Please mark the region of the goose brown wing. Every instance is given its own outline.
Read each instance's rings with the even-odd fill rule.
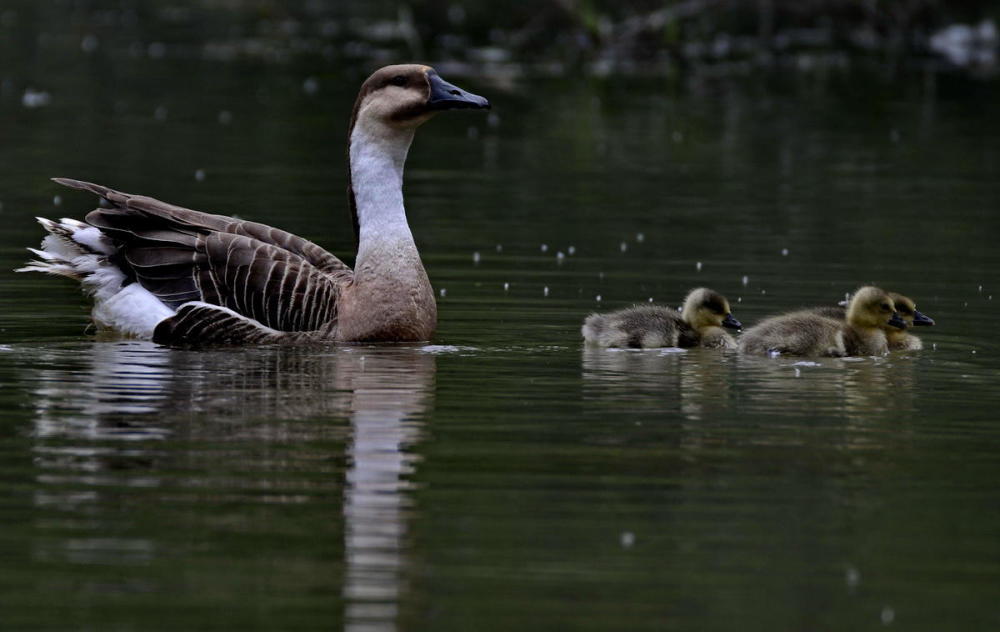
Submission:
[[[212,232],[230,233],[249,237],[297,255],[314,266],[320,271],[336,275],[352,275],[351,269],[338,258],[313,242],[290,233],[264,224],[242,220],[231,217],[206,213],[180,207],[149,197],[124,193],[97,184],[64,178],[52,178],[56,182],[68,187],[93,193],[102,198],[102,208],[94,212],[105,216],[134,215],[149,219],[158,218],[160,222],[150,221],[146,223],[165,224],[175,229],[194,234]],[[88,214],[88,223],[92,223]]]
[[[295,254],[246,236],[215,232],[203,236],[136,229],[120,247],[121,262],[142,286],[175,309],[184,303],[197,301],[225,307],[278,331],[313,331],[336,320],[340,286],[335,279]]]
[[[174,309],[192,300],[225,307],[278,331],[312,331],[336,320],[340,287],[352,277],[350,269],[335,257],[310,242],[266,226],[171,206],[153,199],[124,194],[96,185],[72,181],[67,185],[97,193],[107,203],[87,215],[87,222],[112,237],[118,248],[117,263],[141,285]],[[260,237],[278,241],[282,244],[266,241]]]

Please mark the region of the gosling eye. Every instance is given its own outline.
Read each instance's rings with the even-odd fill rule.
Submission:
[[[880,307],[882,311],[890,312],[892,310],[891,306],[887,303],[882,303]]]
[[[401,87],[407,85],[407,77],[403,75],[398,75],[391,78],[389,82],[390,84]]]

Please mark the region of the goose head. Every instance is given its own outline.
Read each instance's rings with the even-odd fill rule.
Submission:
[[[425,122],[439,112],[452,109],[490,109],[490,104],[487,99],[463,90],[441,78],[435,70],[429,66],[414,64],[403,64],[383,67],[372,74],[362,85],[352,115],[352,128],[359,124],[369,128],[402,129],[412,129]]]
[[[931,326],[935,324],[934,320],[917,310],[914,301],[908,297],[894,292],[889,292],[894,304],[897,312],[908,327],[917,326]]]
[[[726,298],[717,292],[707,288],[697,288],[690,291],[685,299],[682,309],[682,318],[696,329],[702,329],[708,327],[723,327],[733,329],[740,329],[743,325],[732,316],[729,303]]]
[[[889,293],[882,289],[872,286],[866,286],[857,290],[852,297],[847,307],[847,322],[858,327],[874,329],[906,329],[906,324],[897,312],[895,305]]]

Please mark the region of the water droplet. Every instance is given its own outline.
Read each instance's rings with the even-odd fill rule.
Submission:
[[[23,107],[30,109],[45,107],[51,103],[51,94],[47,92],[35,90],[34,88],[28,87],[22,95],[21,102]]]
[[[161,59],[166,55],[167,49],[166,45],[160,42],[154,42],[149,44],[147,48],[147,53],[150,58],[157,59]]]
[[[936,351],[936,343],[932,343],[932,350]]]
[[[81,40],[81,50],[85,53],[90,54],[96,52],[99,46],[99,41],[96,35],[88,34]]]
[[[746,287],[748,285],[749,281],[749,277],[747,275],[743,275],[741,280],[742,284],[742,286]]]
[[[543,244],[540,245],[540,251],[544,253],[548,251],[548,245],[543,243]]]
[[[636,538],[634,533],[629,531],[625,531],[620,534],[620,543],[623,548],[631,548],[635,543]]]
[[[977,352],[978,351],[974,349],[970,352],[973,354],[976,354]]]
[[[543,286],[543,296],[548,297],[549,295],[549,289],[546,285],[544,288]]]
[[[472,256],[472,260],[474,264],[478,265],[481,259],[481,254],[477,251],[475,251]]]
[[[653,303],[654,301],[653,297],[649,297],[648,300],[649,303]]]
[[[503,287],[503,288],[505,292],[509,291],[510,284],[508,283],[510,282],[504,282]]]
[[[62,198],[61,195],[54,195],[52,201],[54,206],[61,206],[62,202]]]
[[[643,243],[645,238],[644,233],[640,232],[636,234],[635,238],[636,242],[641,243]]]
[[[601,302],[602,298],[602,296],[601,295],[597,295],[595,298],[596,302]]]
[[[462,24],[464,22],[466,15],[465,10],[460,4],[451,4],[447,10],[447,17],[452,24],[457,26]]]
[[[628,247],[627,243],[623,241],[619,244],[620,252],[622,252],[623,253],[627,251]]]
[[[317,93],[319,89],[319,82],[317,78],[313,77],[307,77],[303,82],[302,87],[303,91],[308,95],[313,95]]]
[[[564,258],[565,260],[566,255],[562,251],[558,251],[556,254],[556,259],[561,263]]]
[[[673,131],[671,135],[673,142],[678,143],[682,142],[683,140],[683,134],[679,131]]]
[[[165,121],[167,117],[168,113],[168,107],[161,105],[155,108],[154,112],[154,116],[155,120],[160,121]]]
[[[440,296],[440,297],[444,298],[446,295],[447,291],[445,288],[441,288],[439,292]]]
[[[567,247],[567,254],[571,256],[575,254],[576,250],[575,246],[571,245]]]
[[[697,271],[701,271],[701,270],[703,266],[702,262],[698,261],[695,266],[696,270]]]
[[[599,272],[598,276],[599,280],[604,280],[605,276],[604,272],[602,271],[603,272]]]
[[[783,248],[781,251],[781,255],[784,256],[788,256],[789,252],[788,248]]]
[[[761,292],[762,295],[765,295],[766,294],[766,290],[762,289]]]
[[[737,302],[739,305],[742,301],[742,297],[737,297]]]
[[[981,285],[978,286],[978,290],[981,294],[983,290],[983,286]]]
[[[199,169],[194,172],[194,177],[196,181],[200,182],[204,181],[206,177],[206,173],[203,169]]]
[[[799,368],[795,368],[794,371],[794,376],[797,378],[801,377],[801,372]]]
[[[221,110],[218,115],[218,122],[223,125],[228,125],[233,121],[233,116],[231,112],[227,110]]]
[[[848,587],[852,589],[857,587],[861,581],[861,575],[859,570],[852,566],[848,566],[845,572],[845,582]]]
[[[503,248],[502,244],[497,244],[496,247],[496,252],[498,253],[502,253],[503,249]]]
[[[880,619],[883,625],[889,625],[894,621],[895,617],[895,613],[894,609],[890,606],[884,606],[881,611],[880,615]]]

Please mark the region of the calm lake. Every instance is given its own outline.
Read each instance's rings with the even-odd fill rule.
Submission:
[[[77,40],[39,50],[6,44],[12,63],[0,71],[0,542],[3,629],[162,630],[228,629],[475,630],[982,630],[1000,627],[1000,345],[993,337],[1000,297],[1000,102],[995,84],[938,76],[900,78],[821,72],[759,80],[527,79],[440,74],[494,102],[492,114],[447,113],[420,129],[408,161],[406,191],[409,220],[439,298],[439,334],[431,345],[185,351],[94,337],[79,289],[66,280],[14,274],[43,234],[33,217],[81,217],[96,200],[48,182],[51,175],[78,178],[204,210],[270,223],[312,239],[349,259],[353,240],[345,193],[345,134],[354,94],[369,69],[83,52]],[[690,288],[705,285],[724,293],[745,326],[779,310],[835,302],[864,282],[909,294],[938,325],[919,330],[925,350],[858,359],[749,358],[700,350],[584,350],[578,329],[586,314],[650,300],[676,306]],[[46,103],[24,103],[27,88],[49,95]]]

